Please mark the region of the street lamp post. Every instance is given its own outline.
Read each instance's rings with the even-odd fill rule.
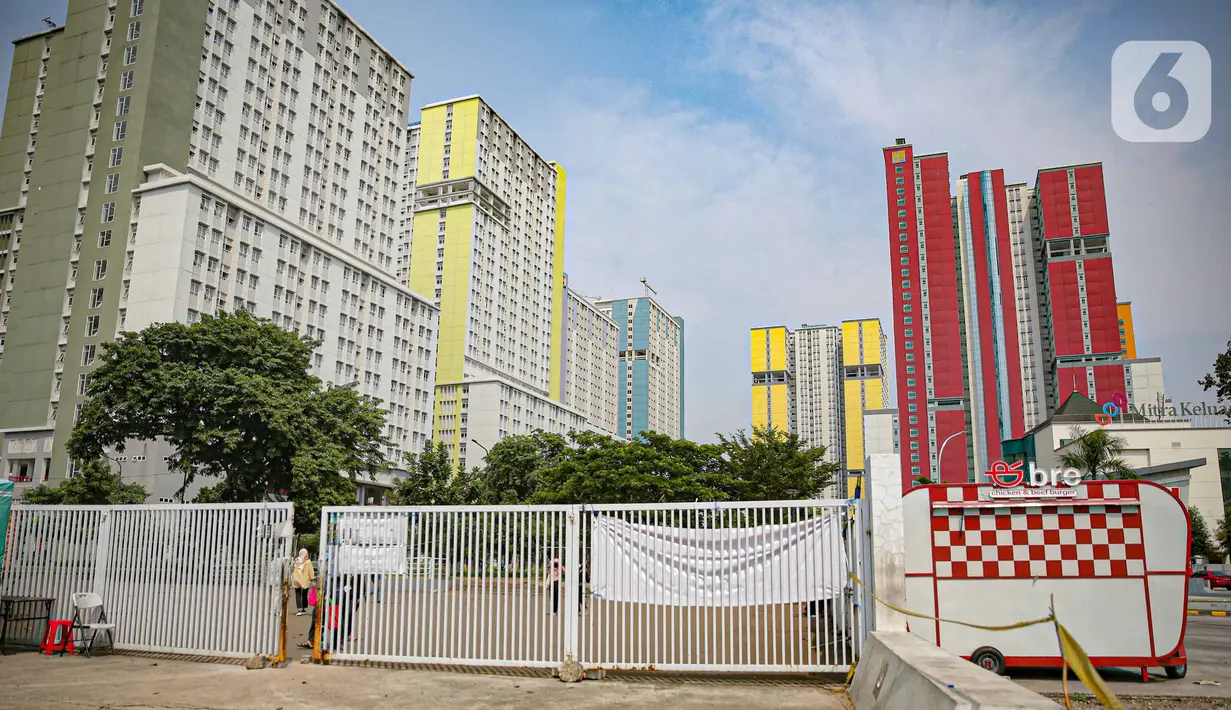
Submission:
[[[489,449],[482,444],[473,438],[469,441],[484,450],[485,455],[490,455]]]
[[[946,446],[952,439],[966,434],[966,430],[961,430],[947,437],[942,443],[939,450],[937,468],[937,472],[939,480],[935,482],[942,483],[943,481],[942,469],[943,459],[943,454]]]

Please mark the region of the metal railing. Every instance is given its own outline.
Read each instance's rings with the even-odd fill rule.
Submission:
[[[109,619],[115,624],[116,649],[231,657],[278,653],[284,569],[290,558],[292,507],[290,503],[244,504],[101,506],[15,506],[0,590],[4,595],[54,598],[53,618],[71,618],[71,594],[92,591],[100,594]],[[42,627],[19,630],[36,640]]]
[[[575,506],[384,507],[330,507],[322,513],[322,651],[337,660],[500,666],[554,667],[571,657],[590,668],[627,669],[777,671],[840,671],[848,668],[861,649],[865,631],[863,611],[846,576],[864,560],[861,513],[843,500],[751,503]]]

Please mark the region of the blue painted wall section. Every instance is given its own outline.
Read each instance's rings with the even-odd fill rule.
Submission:
[[[649,366],[648,360],[632,360],[632,387],[631,394],[632,434],[636,435],[650,428],[648,420]],[[651,303],[643,298],[635,301],[632,326],[633,340],[633,350],[649,350],[650,336],[649,338]]]
[[[618,383],[617,392],[619,392],[617,432],[622,438],[629,438],[627,415],[627,364],[622,357],[618,364]],[[617,325],[619,330],[617,345],[617,350],[622,352],[626,348],[628,321],[626,300],[618,300],[611,303],[611,316]]]

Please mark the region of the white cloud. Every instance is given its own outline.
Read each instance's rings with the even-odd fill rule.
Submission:
[[[804,147],[770,139],[753,126],[725,120],[705,112],[655,100],[645,92],[608,86],[577,99],[564,99],[552,109],[560,124],[551,128],[559,155],[568,156],[569,183],[566,254],[571,287],[594,297],[624,297],[642,294],[637,278],[645,275],[666,309],[686,319],[687,431],[690,438],[708,441],[714,432],[746,427],[750,416],[748,328],[761,324],[829,321],[887,310],[888,291],[867,286],[868,274],[881,274],[888,255],[880,247],[868,249],[861,233],[852,230],[849,221],[834,221],[845,198],[843,185],[826,180],[817,157]]]
[[[1084,55],[1092,23],[1103,18],[1105,4],[1086,4],[1057,12],[956,0],[946,4],[927,2],[835,3],[805,6],[795,2],[718,3],[709,15],[710,29],[715,38],[713,62],[747,79],[756,94],[776,104],[788,124],[807,113],[826,116],[844,129],[850,145],[836,148],[847,160],[867,162],[854,169],[879,171],[878,147],[896,137],[908,137],[920,151],[950,151],[952,177],[973,170],[1004,167],[1010,180],[1033,182],[1037,167],[1088,161],[1104,161],[1119,297],[1134,300],[1141,355],[1161,355],[1166,363],[1169,392],[1186,398],[1196,396],[1195,377],[1204,371],[1231,331],[1231,313],[1221,306],[1231,295],[1231,284],[1220,274],[1228,252],[1219,193],[1229,177],[1226,166],[1189,146],[1127,144],[1115,138],[1110,126],[1107,90],[1110,56]],[[884,217],[878,212],[841,217],[884,233]]]
[[[1101,160],[1105,165],[1119,296],[1134,300],[1141,354],[1163,356],[1173,397],[1197,398],[1196,380],[1231,333],[1230,287],[1218,272],[1226,256],[1215,192],[1226,180],[1221,167],[1183,146],[1137,146],[1118,141],[1111,132],[1106,93],[1108,56],[1081,61],[1091,23],[1102,20],[1100,4],[1037,16],[1019,6],[953,2],[830,3],[810,6],[792,2],[715,3],[704,26],[713,47],[707,70],[733,73],[732,90],[763,102],[765,119],[726,117],[713,110],[668,101],[650,89],[608,84],[561,92],[545,112],[553,152],[570,172],[566,259],[572,285],[587,296],[616,297],[641,294],[638,276],[646,276],[666,308],[687,320],[687,434],[696,440],[746,425],[749,419],[748,328],[755,325],[836,322],[848,318],[889,316],[889,271],[880,147],[903,135],[925,151],[949,150],[954,180],[962,172],[1003,167],[1010,180],[1032,182],[1039,166]]]

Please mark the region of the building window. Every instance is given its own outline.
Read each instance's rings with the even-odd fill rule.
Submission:
[[[90,308],[93,309],[97,309],[101,307],[103,303],[104,289],[100,287],[91,289]]]
[[[112,236],[112,230],[103,230],[99,232],[98,245],[100,248],[104,248],[110,245]]]
[[[914,451],[915,451],[919,450],[919,442],[915,441],[911,441],[913,442],[910,442],[910,449]]]
[[[105,185],[105,194],[114,194],[118,189],[119,177],[119,173],[113,173],[106,176]]]
[[[900,286],[904,289],[907,289],[911,288],[911,281],[909,280],[904,280],[900,283],[903,284]]]
[[[118,120],[113,127],[113,140],[118,141],[122,140],[126,137],[127,121],[125,120]]]
[[[123,154],[123,147],[121,146],[111,148],[109,159],[109,167],[118,167],[122,164]]]
[[[89,380],[89,373],[82,373],[78,375],[77,394],[79,396],[84,396],[87,392]]]
[[[86,320],[86,337],[91,337],[97,335],[100,327],[100,315],[89,315]]]
[[[107,202],[102,206],[101,215],[101,223],[108,223],[113,221],[115,213],[115,202]]]
[[[920,460],[920,455],[918,454],[911,454],[910,457],[911,457],[911,461],[912,463],[919,462]]]
[[[140,21],[129,22],[127,30],[127,36],[126,34],[127,41],[137,41],[140,37],[141,25]]]
[[[132,0],[130,11],[130,16],[135,17],[140,16],[143,12],[144,0]]]
[[[126,115],[129,113],[131,101],[131,96],[122,96],[117,99],[116,111],[116,115]]]
[[[107,259],[99,259],[94,262],[93,271],[93,280],[102,280],[107,274],[107,270],[108,264]]]
[[[125,48],[124,54],[123,65],[127,66],[135,63],[137,56],[137,45],[130,45]]]
[[[898,227],[901,231],[907,229],[907,223],[905,222],[899,222]]]
[[[899,176],[895,178],[895,184],[900,185],[904,185],[904,178],[903,176]]]
[[[94,362],[96,353],[96,345],[90,344],[83,346],[81,362],[82,366],[89,366]]]

